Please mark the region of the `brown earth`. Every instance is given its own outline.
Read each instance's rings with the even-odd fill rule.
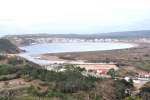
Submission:
[[[57,57],[58,60],[86,60],[88,62],[113,62],[117,63],[120,67],[123,66],[131,66],[142,69],[146,70],[150,70],[150,66],[146,67],[148,66],[145,65],[150,64],[150,44],[142,43],[141,43],[137,46],[132,48],[124,49],[115,50],[99,51],[82,52],[63,53],[50,53],[41,55],[41,59],[44,59],[53,60],[53,56],[55,59],[54,59],[55,61]]]

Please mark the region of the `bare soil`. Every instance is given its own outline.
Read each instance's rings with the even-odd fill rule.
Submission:
[[[145,68],[145,64],[150,64],[150,44],[142,43],[137,46],[132,48],[124,49],[115,50],[99,51],[82,52],[63,53],[50,53],[41,55],[41,59],[44,59],[53,60],[53,56],[55,61],[56,59],[61,60],[86,60],[88,62],[113,62],[118,63],[118,65],[122,67],[123,66],[131,66],[142,69],[150,71],[150,66],[148,67],[147,65]]]

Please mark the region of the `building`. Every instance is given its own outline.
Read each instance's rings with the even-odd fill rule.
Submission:
[[[88,63],[90,64],[86,63],[88,64],[78,64],[79,67],[87,69],[85,70],[89,72],[94,72],[96,74],[97,73],[101,75],[107,75],[107,72],[111,69],[118,70],[118,67],[114,64],[110,64],[96,63]]]
[[[150,72],[148,72],[142,71],[144,72],[140,72],[138,76],[138,77],[143,78],[150,78]]]

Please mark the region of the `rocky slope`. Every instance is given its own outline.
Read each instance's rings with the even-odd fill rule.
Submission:
[[[12,43],[7,39],[0,39],[0,53],[18,53],[22,51],[17,47],[17,46]]]

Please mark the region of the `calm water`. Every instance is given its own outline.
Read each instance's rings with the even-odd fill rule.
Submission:
[[[76,52],[91,51],[97,51],[108,50],[121,49],[130,48],[134,46],[132,44],[122,43],[48,43],[46,44],[40,44],[27,46],[21,47],[20,48],[27,51],[26,53],[22,54],[21,55],[26,58],[32,61],[40,63],[48,63],[49,61],[42,60],[38,60],[31,56],[36,54],[51,53],[55,53],[70,52]]]
[[[89,51],[95,51],[100,50],[98,51],[105,50],[121,49],[123,49],[133,47],[133,45],[132,44],[120,43],[51,43],[47,44],[41,44],[26,46],[20,48],[23,49],[27,51],[28,53],[33,54],[49,53],[55,53],[70,52],[74,52]]]

